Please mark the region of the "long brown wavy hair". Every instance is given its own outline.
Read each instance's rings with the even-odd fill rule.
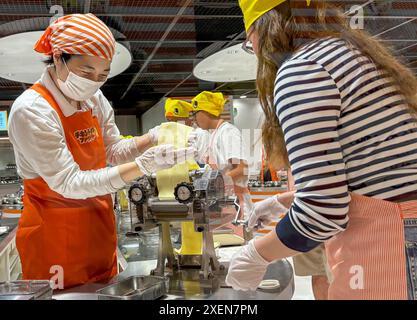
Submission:
[[[385,73],[391,76],[393,83],[404,97],[409,106],[411,113],[417,114],[417,80],[412,71],[399,61],[389,48],[363,30],[349,28],[349,20],[341,10],[320,0],[313,0],[310,5],[315,8],[316,13],[314,17],[308,18],[292,15],[291,1],[285,2],[260,17],[253,25],[248,33],[255,31],[259,38],[259,44],[257,80],[257,87],[262,107],[265,114],[265,119],[262,130],[262,137],[268,160],[277,170],[289,166],[289,161],[282,129],[279,124],[274,105],[274,84],[279,66],[278,61],[282,61],[283,57],[291,54],[297,51],[303,43],[297,43],[298,39],[306,39],[313,40],[318,38],[335,37],[341,38],[357,48],[372,61]],[[302,30],[303,25],[314,26],[314,30]]]

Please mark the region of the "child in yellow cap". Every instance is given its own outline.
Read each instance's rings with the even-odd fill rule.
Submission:
[[[168,98],[165,103],[165,118],[170,122],[178,122],[184,124],[188,126],[193,126],[193,121],[190,115],[190,111],[192,111],[192,104],[186,101],[175,99]],[[189,145],[194,147],[197,151],[198,155],[196,159],[199,163],[204,163],[203,157],[208,146],[209,138],[209,133],[206,131],[199,128],[195,128],[195,130],[190,134],[189,139]]]
[[[192,110],[192,106],[191,103],[185,101],[174,99],[168,98],[165,103],[165,118],[169,121],[184,121],[186,125],[190,126],[191,124],[192,126],[192,121],[190,118],[190,111]]]
[[[211,132],[210,141],[205,157],[205,161],[211,166],[224,172],[226,176],[231,178],[230,184],[233,188],[235,193],[239,198],[241,204],[241,218],[250,210],[245,207],[251,207],[249,192],[247,188],[248,182],[248,167],[246,155],[244,156],[242,135],[239,129],[232,124],[227,122],[219,117],[223,112],[226,101],[222,93],[216,93],[205,91],[195,97],[192,101],[192,113],[199,127],[203,129]]]

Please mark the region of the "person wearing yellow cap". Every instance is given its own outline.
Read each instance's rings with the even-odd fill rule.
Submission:
[[[117,238],[111,194],[145,174],[150,174],[161,169],[172,167],[185,150],[175,150],[173,145],[155,146],[158,132],[155,128],[144,136],[122,139],[115,123],[114,112],[109,102],[100,90],[109,76],[111,63],[115,52],[115,40],[110,29],[93,14],[73,14],[58,19],[45,30],[34,49],[48,57],[47,66],[39,81],[19,96],[13,104],[9,120],[9,136],[14,148],[17,169],[25,187],[24,207],[17,231],[16,243],[22,265],[23,280],[59,280],[54,284],[59,290],[84,283],[106,280],[117,273]],[[53,270],[63,270],[57,273]]]
[[[263,278],[269,264],[273,261],[312,251],[324,244],[332,278],[328,292],[328,299],[380,300],[417,300],[415,261],[417,247],[415,243],[417,206],[417,134],[415,115],[417,108],[417,80],[413,71],[398,61],[378,39],[359,29],[352,29],[344,12],[325,1],[240,0],[247,36],[244,47],[258,57],[257,89],[265,115],[262,137],[268,157],[290,166],[294,181],[294,195],[285,217],[278,223],[275,231],[249,242],[231,260],[225,283],[238,290],[256,290]],[[304,18],[296,15],[303,11]],[[305,16],[310,13],[307,24]]]
[[[192,106],[189,102],[181,100],[168,98],[165,103],[165,118],[169,121],[179,122],[191,127],[194,127],[195,123],[190,116],[190,112],[192,111]],[[190,134],[188,144],[194,147],[197,151],[197,155],[196,159],[199,164],[204,164],[204,160],[203,158],[208,146],[210,136],[208,132],[197,127]]]
[[[186,125],[191,125],[190,112],[192,108],[190,103],[185,101],[174,99],[168,98],[165,103],[165,118],[169,121],[179,121],[183,120]]]
[[[205,159],[205,163],[224,172],[227,178],[229,178],[229,182],[226,182],[239,198],[241,206],[241,218],[246,219],[246,215],[252,206],[248,189],[248,165],[246,156],[244,154],[244,150],[242,136],[240,130],[230,123],[223,120],[220,116],[223,112],[226,101],[222,93],[216,93],[205,91],[195,97],[192,101],[192,112],[197,124],[201,129],[210,131],[210,139],[208,148],[206,150]]]

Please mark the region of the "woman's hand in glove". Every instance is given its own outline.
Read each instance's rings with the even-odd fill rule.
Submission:
[[[269,263],[260,255],[255,247],[255,240],[251,240],[247,245],[242,247],[232,258],[230,263],[226,280],[226,284],[236,290],[241,290],[246,291],[250,290],[255,291],[263,279],[268,267]]]
[[[286,192],[286,193],[276,196],[271,197],[259,202],[255,203],[252,211],[250,214],[248,222],[248,229],[252,230],[256,229],[260,227],[264,227],[273,221],[278,219],[280,214],[285,213],[290,207],[292,203],[294,195],[294,192]]]

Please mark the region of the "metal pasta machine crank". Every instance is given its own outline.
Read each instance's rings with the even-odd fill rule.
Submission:
[[[225,274],[224,266],[220,265],[215,252],[213,237],[213,230],[236,220],[240,210],[235,196],[226,195],[224,179],[221,172],[206,166],[205,168],[189,172],[189,182],[182,182],[177,185],[174,193],[175,199],[159,200],[156,174],[149,176],[143,176],[129,188],[130,212],[136,222],[132,226],[132,232],[139,232],[159,227],[159,246],[156,269],[151,272],[152,275],[163,276],[189,269],[197,269],[200,280],[207,280],[212,279],[221,274]],[[170,222],[189,222],[193,228],[192,232],[199,234],[202,243],[201,254],[189,255],[176,254],[171,241],[170,232]],[[182,246],[188,244],[182,242]],[[197,236],[195,242],[199,241]],[[188,245],[195,245],[194,242]]]

